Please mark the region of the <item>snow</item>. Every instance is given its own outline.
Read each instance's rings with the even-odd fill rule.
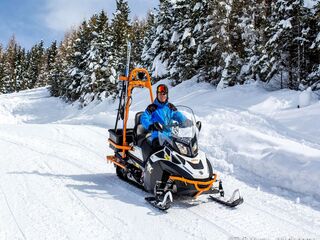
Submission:
[[[187,105],[193,108],[197,119],[202,121],[199,146],[205,152],[224,183],[227,194],[235,188],[239,188],[246,201],[233,211],[207,200],[206,195],[190,202],[176,202],[167,214],[158,211],[147,204],[143,198],[149,194],[117,178],[114,167],[105,161],[105,156],[113,153],[107,143],[107,129],[114,126],[117,104],[110,99],[92,103],[80,110],[78,102],[70,105],[57,98],[49,97],[48,89],[42,88],[0,96],[0,239],[178,239],[290,239],[320,239],[320,195],[318,180],[320,168],[320,101],[312,97],[306,106],[297,109],[301,93],[288,90],[268,92],[257,83],[216,90],[208,83],[197,83],[195,78],[173,87],[169,86],[170,101],[176,105]],[[144,110],[149,103],[147,90],[135,88],[129,121],[131,125],[135,112]]]
[[[202,24],[200,23],[198,23],[194,28],[193,32],[195,32],[193,33],[201,31],[202,28]]]
[[[170,42],[173,43],[177,41],[179,37],[179,35],[177,31],[175,31],[172,35]]]
[[[283,29],[291,29],[292,28],[291,19],[287,19],[285,20],[281,20],[279,23],[279,25],[281,25]]]
[[[193,38],[190,39],[190,43],[189,47],[192,47],[196,45],[195,39]]]
[[[191,29],[190,28],[186,28],[183,34],[181,41],[184,41],[187,37],[191,36],[191,32],[190,34]]]
[[[318,0],[304,0],[304,6],[311,9],[320,1]]]
[[[310,105],[311,100],[312,96],[312,91],[310,87],[308,88],[299,95],[299,107],[304,107]]]
[[[151,72],[153,72],[153,76],[157,78],[160,77],[165,76],[168,72],[167,68],[168,60],[166,60],[163,62],[162,63],[161,56],[160,54],[154,58],[152,69],[155,70]]]
[[[201,4],[200,2],[197,2],[194,7],[193,10],[194,11],[196,11],[200,9],[202,5]]]

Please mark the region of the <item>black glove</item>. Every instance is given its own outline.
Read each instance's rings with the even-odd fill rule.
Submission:
[[[149,126],[149,130],[152,131],[158,131],[162,132],[163,130],[163,126],[158,122],[156,122],[154,123]]]

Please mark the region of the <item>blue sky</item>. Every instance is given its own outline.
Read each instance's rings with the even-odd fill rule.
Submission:
[[[77,26],[83,19],[87,18],[103,9],[108,13],[109,18],[111,18],[116,6],[115,0],[0,0],[0,43],[5,47],[7,44],[10,37],[14,34],[19,44],[28,49],[34,44],[41,40],[45,41],[46,47],[54,40],[61,40],[66,32],[73,26]],[[131,16],[143,17],[149,9],[152,9],[158,5],[158,0],[128,0],[129,5],[131,12]]]

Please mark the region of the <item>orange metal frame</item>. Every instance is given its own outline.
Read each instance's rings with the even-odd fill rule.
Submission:
[[[191,180],[182,177],[172,176],[171,176],[168,178],[174,181],[180,181],[185,183],[186,184],[193,184],[198,192],[194,197],[196,198],[204,192],[210,190],[210,189],[215,181],[216,183],[217,178],[217,174],[214,174],[214,176],[212,180],[204,182]],[[200,186],[204,186],[205,187],[200,187]]]
[[[128,147],[127,138],[126,140],[127,127],[127,123],[129,116],[129,111],[131,98],[132,90],[136,87],[144,88],[148,88],[149,90],[151,103],[152,103],[154,98],[153,97],[152,89],[151,78],[147,70],[142,68],[135,68],[130,72],[129,77],[124,76],[120,76],[118,80],[124,81],[128,81],[126,98],[124,119],[123,130],[123,141],[122,146],[115,144],[112,140],[108,140],[110,144],[111,144],[116,148],[122,150],[122,157],[123,159],[126,155],[126,151],[130,150],[133,148],[129,146]],[[143,72],[145,74],[146,80],[142,80],[138,79],[138,74],[139,72]]]

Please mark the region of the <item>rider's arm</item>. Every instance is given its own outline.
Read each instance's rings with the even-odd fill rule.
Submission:
[[[141,123],[143,127],[144,127],[147,131],[152,124],[153,124],[152,117],[152,113],[156,110],[156,106],[155,104],[151,104],[151,106],[150,104],[142,115],[141,118]]]
[[[172,112],[172,120],[178,121],[181,124],[186,121],[187,118],[180,112],[177,109],[172,103],[169,103],[168,106],[169,108]]]
[[[149,127],[152,123],[151,118],[151,114],[148,113],[147,110],[142,114],[141,119],[141,123],[143,127],[144,127],[147,131]]]
[[[178,111],[174,111],[173,114],[173,115],[172,119],[179,122],[181,124],[187,120],[187,119],[182,113]]]

